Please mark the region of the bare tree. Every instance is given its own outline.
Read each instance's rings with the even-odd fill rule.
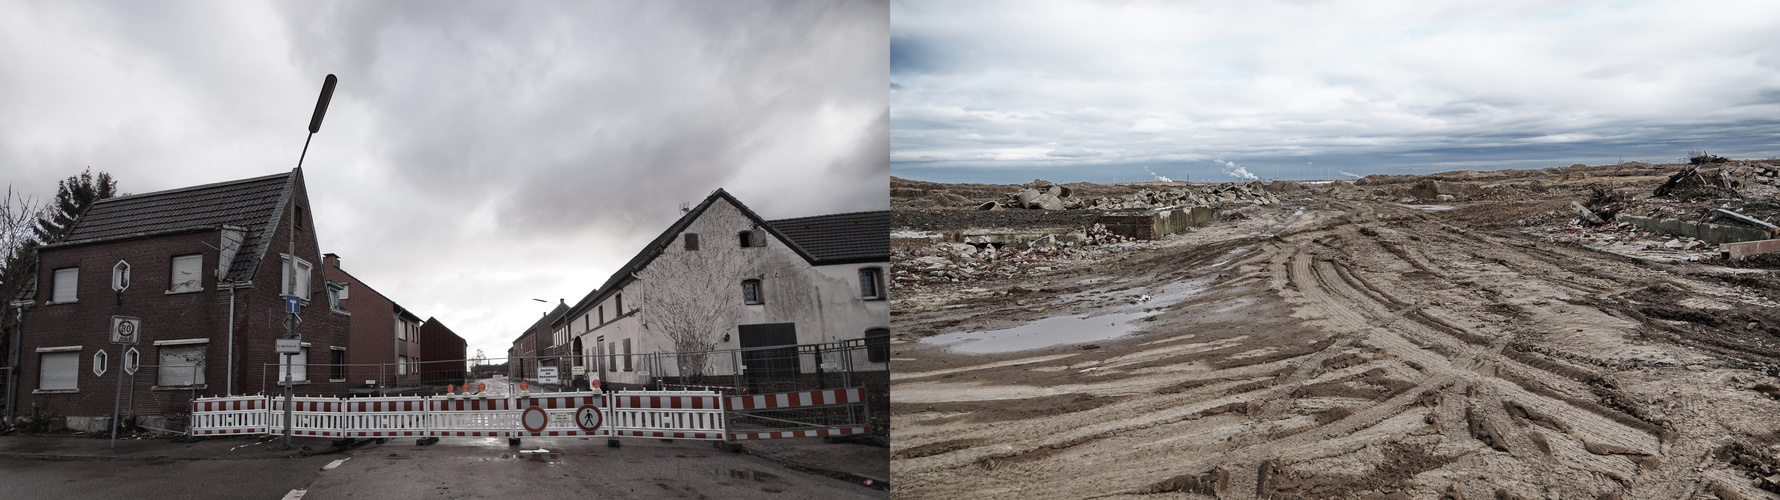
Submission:
[[[663,333],[672,343],[674,350],[685,354],[677,358],[679,374],[683,380],[703,377],[710,361],[704,352],[714,348],[722,334],[734,328],[738,308],[744,302],[742,284],[751,266],[731,234],[717,234],[704,234],[704,241],[694,250],[689,250],[684,241],[689,233],[685,233],[637,275],[642,283],[644,320],[650,329]],[[714,226],[726,228],[722,216]]]
[[[31,282],[37,271],[35,251],[39,243],[34,234],[35,222],[47,213],[46,206],[32,198],[16,192],[9,186],[4,198],[0,200],[0,258],[4,259],[0,264],[0,348],[0,353],[9,354],[1,363],[11,363],[10,351],[11,333],[17,325],[17,312],[12,304]]]

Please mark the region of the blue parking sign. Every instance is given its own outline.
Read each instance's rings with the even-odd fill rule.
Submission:
[[[294,314],[300,313],[300,301],[298,296],[290,295],[286,295],[285,297],[286,312]]]

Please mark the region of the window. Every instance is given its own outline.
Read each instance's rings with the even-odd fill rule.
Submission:
[[[203,369],[205,365],[205,350],[207,344],[195,344],[163,345],[157,341],[159,361],[158,376],[156,385],[163,387],[185,387],[205,384]]]
[[[301,206],[295,206],[295,216],[293,222],[296,229],[300,230],[304,228],[304,208]]]
[[[699,251],[699,235],[694,233],[686,233],[683,237],[685,250],[690,251]]]
[[[602,305],[598,307],[598,320],[602,325],[606,323],[604,306]]]
[[[742,285],[744,297],[745,304],[755,305],[762,304],[760,289],[760,280],[754,279],[743,280]]]
[[[338,283],[327,281],[325,284],[327,291],[330,308],[337,311],[343,311],[344,309],[340,301],[348,299],[348,285],[343,283]]]
[[[294,382],[307,382],[307,355],[310,347],[305,343],[298,354],[290,355],[280,355],[281,360],[281,364],[278,369],[278,379],[282,384],[286,379],[286,368],[283,363],[285,359],[289,359],[289,364],[290,380]]]
[[[632,354],[631,339],[623,339],[623,371],[627,372],[632,371]]]
[[[286,295],[295,295],[305,302],[309,301],[309,285],[312,272],[312,264],[302,259],[286,255],[285,261],[282,292]]]
[[[40,379],[39,390],[48,391],[70,391],[77,390],[77,380],[79,355],[78,348],[69,351],[40,353]]]
[[[407,375],[408,356],[398,356],[397,375]]]
[[[609,358],[609,361],[607,365],[613,371],[617,371],[618,365],[616,343],[614,342],[608,342],[606,352]]]
[[[859,270],[859,276],[862,295],[863,299],[880,299],[884,298],[882,288],[881,270],[878,268],[867,268]]]
[[[738,236],[740,247],[744,248],[748,248],[752,246],[752,231],[741,231]]]
[[[172,263],[172,269],[169,293],[177,293],[202,291],[201,274],[200,270],[202,266],[202,255],[174,256]]]
[[[867,350],[868,358],[868,362],[875,363],[889,362],[889,330],[885,328],[875,328],[866,330],[865,335],[865,343]]]
[[[79,268],[70,268],[58,269],[54,271],[54,283],[52,303],[71,303],[76,302],[77,283],[79,274]]]
[[[594,370],[599,372],[604,373],[610,365],[606,359],[607,350],[605,346],[604,337],[597,337],[594,343],[596,365]]]
[[[622,301],[622,291],[615,295],[615,318],[623,316],[624,312]]]
[[[343,347],[330,347],[331,360],[330,358],[330,381],[335,382],[344,382],[346,377],[346,349]]]

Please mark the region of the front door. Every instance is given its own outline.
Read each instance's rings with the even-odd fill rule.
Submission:
[[[738,333],[747,384],[758,392],[776,392],[780,390],[794,390],[800,371],[800,364],[796,349],[797,339],[794,323],[774,323],[768,324],[738,325]],[[778,346],[785,346],[781,348],[761,349]]]

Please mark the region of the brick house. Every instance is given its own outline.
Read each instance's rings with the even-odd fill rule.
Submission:
[[[420,379],[435,384],[441,383],[462,384],[466,376],[467,343],[464,339],[435,318],[430,317],[420,326],[421,354],[422,365],[419,370]]]
[[[765,220],[720,188],[670,226],[600,286],[568,310],[553,328],[562,330],[575,362],[585,363],[589,373],[616,387],[651,383],[635,354],[809,344],[858,339],[887,346],[890,319],[883,272],[889,265],[889,211],[877,211],[775,220]],[[701,315],[695,329],[703,339],[677,342],[667,333],[672,323]],[[887,349],[873,349],[871,363],[887,363]]]
[[[350,336],[353,349],[348,352],[348,380],[354,387],[401,385],[417,383],[423,380],[417,365],[422,356],[421,319],[341,268],[339,255],[328,253],[323,258],[331,311],[353,317]]]
[[[558,366],[558,357],[567,355],[566,350],[560,346],[552,344],[552,332],[551,327],[568,309],[566,302],[559,301],[558,305],[521,333],[513,343],[513,347],[509,352],[509,366],[510,376],[523,380],[537,381],[538,366]],[[567,375],[559,372],[559,376]]]
[[[301,169],[288,173],[101,200],[80,216],[64,241],[39,247],[37,287],[23,298],[31,303],[22,315],[19,391],[20,407],[32,407],[40,416],[67,416],[70,427],[101,426],[100,416],[110,414],[125,352],[133,348],[110,342],[117,316],[139,318],[136,350],[143,368],[122,389],[135,392],[134,406],[124,412],[139,415],[185,413],[191,396],[277,392],[282,376],[273,340],[286,334],[283,294],[299,295],[305,306],[296,332],[302,335],[304,353],[293,360],[294,382],[302,394],[345,395],[345,373],[309,363],[342,362],[347,354],[349,317],[329,313],[317,264],[321,260]],[[296,256],[286,253],[294,231]],[[94,373],[100,363],[106,368],[102,376]]]

